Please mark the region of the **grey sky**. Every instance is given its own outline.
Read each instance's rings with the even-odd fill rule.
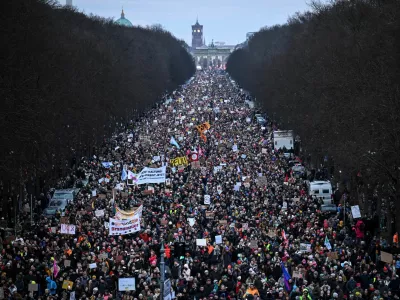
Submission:
[[[128,0],[114,1],[110,0],[73,0],[73,5],[88,14],[92,13],[104,17],[119,18],[123,5],[126,17],[135,25],[145,26],[155,24],[160,24],[180,39],[184,39],[190,46],[191,42],[191,27],[195,22],[198,15],[199,23],[204,26],[204,34],[207,44],[213,40],[235,45],[244,41],[247,32],[257,31],[262,27],[285,23],[288,17],[298,11],[303,12],[309,9],[308,3],[312,0],[250,0],[246,1],[240,0]],[[66,0],[58,0],[64,5]]]

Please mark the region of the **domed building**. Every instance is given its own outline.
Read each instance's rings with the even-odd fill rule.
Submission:
[[[125,18],[125,15],[123,10],[122,8],[121,16],[122,17],[115,21],[116,24],[123,26],[129,27],[133,27],[133,25],[129,20]]]

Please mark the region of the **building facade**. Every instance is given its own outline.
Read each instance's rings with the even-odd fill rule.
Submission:
[[[192,46],[190,50],[194,58],[196,66],[204,69],[209,67],[218,68],[225,68],[226,63],[228,58],[230,54],[234,50],[235,46],[227,45],[223,43],[214,44],[214,42],[207,46],[205,44],[205,39],[203,35],[203,25],[199,24],[198,19],[195,24],[196,25],[192,25]]]
[[[192,48],[195,48],[204,46],[203,29],[203,25],[201,25],[197,22],[199,21],[197,19],[196,22],[193,26],[192,24]]]

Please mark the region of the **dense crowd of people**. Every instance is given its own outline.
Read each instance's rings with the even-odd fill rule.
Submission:
[[[60,211],[53,217],[40,215],[32,232],[26,232],[12,243],[3,245],[0,262],[3,299],[160,299],[160,249],[164,245],[165,277],[171,281],[171,298],[184,299],[399,299],[400,255],[396,244],[386,251],[394,255],[390,261],[383,257],[378,239],[367,232],[361,219],[344,218],[346,213],[339,205],[337,213],[321,212],[319,200],[308,195],[304,181],[291,173],[289,161],[297,159],[273,147],[270,124],[259,124],[254,116],[256,111],[247,104],[248,96],[222,71],[198,72],[194,78],[153,109],[108,140],[96,156],[84,159],[70,176],[70,180],[88,180],[64,212]],[[141,207],[140,231],[124,235],[109,235],[109,219],[114,217],[117,211],[132,212]],[[124,173],[137,174],[145,167],[158,168],[166,165],[167,179],[165,183],[132,185],[124,177]],[[134,291],[120,290],[119,278],[135,278]],[[187,157],[188,163],[173,168],[169,161],[179,157]],[[75,233],[61,233],[61,224],[75,225]],[[196,126],[207,122],[210,126],[199,130]]]

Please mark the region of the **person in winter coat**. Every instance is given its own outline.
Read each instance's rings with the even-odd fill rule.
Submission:
[[[354,277],[351,277],[349,281],[346,284],[346,290],[348,293],[352,293],[353,291],[356,287],[357,282],[354,279]]]
[[[355,231],[356,235],[357,243],[362,242],[360,241],[364,239],[364,233],[365,225],[363,221],[362,220],[358,220],[354,228],[352,229]]]
[[[47,287],[47,288],[49,291],[51,295],[55,295],[56,293],[57,288],[57,284],[49,277],[46,277]]]

